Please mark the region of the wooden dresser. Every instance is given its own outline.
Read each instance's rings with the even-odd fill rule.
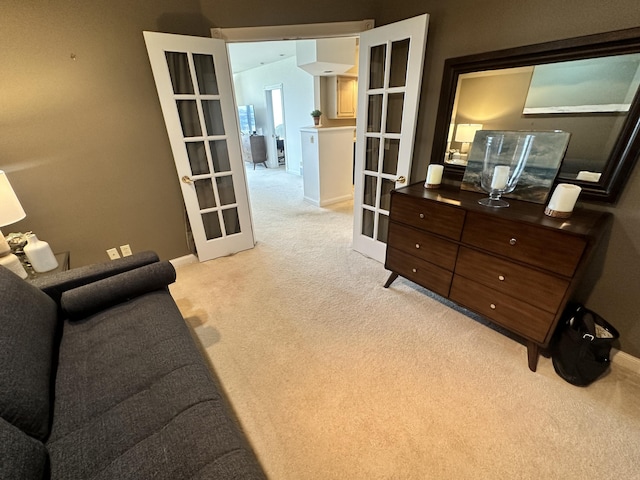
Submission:
[[[436,189],[425,189],[421,182],[392,191],[389,229],[385,267],[392,272],[385,286],[389,286],[400,275],[486,318],[525,339],[527,343],[529,369],[536,371],[539,349],[548,346],[562,312],[583,278],[596,245],[606,231],[611,214],[577,208],[569,219],[556,219],[544,215],[544,205],[508,199],[510,206],[506,208],[489,208],[476,203],[485,195],[446,186]]]

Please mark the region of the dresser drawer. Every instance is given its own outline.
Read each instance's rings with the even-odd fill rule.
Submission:
[[[460,239],[465,216],[464,210],[427,200],[400,194],[393,194],[391,205],[391,218],[398,222],[413,226],[422,230],[440,235],[456,240]]]
[[[454,275],[449,298],[454,301],[494,321],[498,324],[512,331],[539,343],[543,343],[554,320],[555,315],[538,308],[461,276]]]
[[[394,272],[444,297],[448,296],[453,273],[452,272],[393,248],[388,248],[386,257],[385,268]]]
[[[396,223],[390,222],[389,228],[388,241],[389,247],[395,248],[432,263],[444,268],[452,271],[455,265],[458,248],[457,244],[439,237]]]
[[[569,277],[573,276],[587,243],[583,238],[558,231],[510,221],[476,213],[472,212],[467,214],[462,242],[517,260]]]
[[[460,247],[458,258],[455,269],[455,273],[518,299],[555,314],[558,310],[569,284],[567,280],[513,263],[507,260],[480,252],[464,247]]]

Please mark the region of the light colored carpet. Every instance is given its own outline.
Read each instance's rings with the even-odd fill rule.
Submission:
[[[382,265],[351,250],[351,201],[323,209],[303,203],[301,179],[278,170],[248,170],[257,245],[253,250],[208,262],[178,267],[178,280],[170,289],[181,310],[202,343],[248,437],[269,477],[274,480],[340,479],[640,479],[640,374],[636,371],[615,365],[611,373],[587,388],[573,387],[555,374],[550,359],[541,357],[537,373],[528,371],[525,346],[428,296],[424,290],[400,278],[388,289],[382,288],[388,274]]]

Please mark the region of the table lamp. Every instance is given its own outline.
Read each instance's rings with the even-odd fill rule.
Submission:
[[[0,228],[14,223],[26,217],[26,215],[4,171],[0,170]],[[21,262],[11,251],[10,247],[1,231],[0,232],[0,265],[10,270],[25,280],[28,275]]]
[[[478,130],[482,130],[483,126],[482,124],[459,124],[458,123],[454,140],[463,144],[460,150],[460,153],[464,154],[468,152],[471,144],[474,140],[475,134]]]

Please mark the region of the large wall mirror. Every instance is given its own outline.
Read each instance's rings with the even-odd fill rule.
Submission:
[[[616,201],[640,153],[640,28],[624,30],[450,59],[445,64],[431,163],[445,163],[445,177],[456,180],[463,177],[468,153],[476,130],[533,130],[538,131],[561,130],[572,133],[556,182],[575,183],[583,188],[581,199],[608,202]]]

